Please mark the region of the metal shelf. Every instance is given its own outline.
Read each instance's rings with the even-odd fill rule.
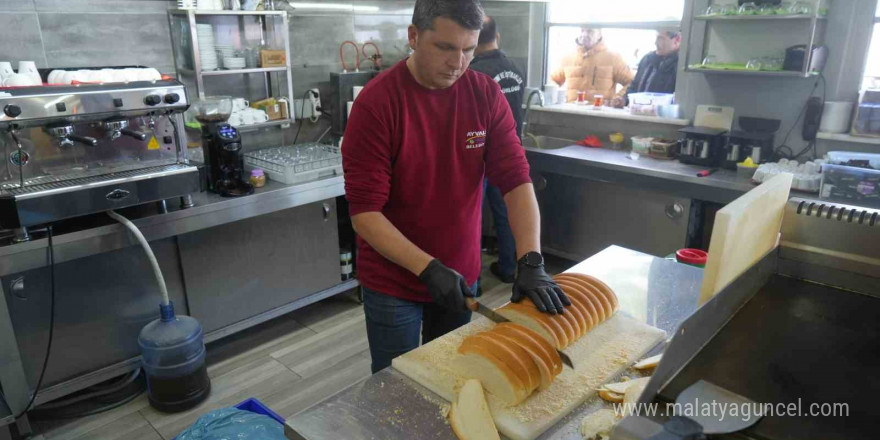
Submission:
[[[245,98],[252,101],[272,97],[293,96],[292,70],[289,65],[290,56],[289,15],[286,11],[241,11],[219,10],[185,10],[178,9],[168,11],[169,26],[171,30],[171,40],[178,77],[187,77],[194,87],[188,84],[188,92],[202,100],[206,97],[207,77],[219,76],[256,74],[251,78],[262,79],[265,94],[261,94],[251,87],[241,92]],[[270,46],[284,51],[288,66],[221,70],[202,70],[201,49],[197,29],[200,21],[219,22],[226,26],[237,22],[238,35],[232,35],[233,41],[226,44],[234,44],[234,38],[244,45],[249,36],[253,38],[258,35],[261,41],[270,42]],[[239,131],[245,132],[254,131],[264,128],[288,126],[292,121],[288,119],[244,126]],[[212,16],[226,17],[225,19],[207,20]],[[187,60],[191,60],[191,66],[183,67]],[[250,19],[246,17],[262,17],[256,20]],[[282,75],[268,75],[274,72]]]
[[[258,68],[236,69],[229,70],[221,69],[210,71],[202,71],[201,76],[219,76],[228,75],[249,74],[256,73],[279,72],[287,72],[287,67],[273,67],[271,68]],[[196,72],[190,69],[180,69],[180,72],[190,75],[192,75]]]
[[[231,16],[263,16],[286,15],[287,11],[243,11],[221,10],[193,10],[177,9],[169,11],[170,14],[175,15],[185,15],[192,13],[195,15],[210,16],[214,15]]]
[[[681,43],[684,51],[686,72],[735,76],[791,78],[809,78],[818,75],[809,71],[814,55],[808,50],[800,71],[756,71],[700,69],[700,61],[711,55],[720,55],[718,63],[732,63],[738,60],[745,60],[753,56],[755,38],[762,37],[768,47],[760,48],[764,53],[776,53],[797,44],[810,48],[821,43],[828,23],[827,15],[819,15],[822,0],[808,0],[814,12],[810,14],[765,15],[728,15],[708,16],[704,14],[713,0],[692,0],[683,18],[684,33],[687,41]],[[723,21],[735,22],[747,27],[741,29],[740,25],[734,26],[713,26],[714,23]]]
[[[256,131],[265,128],[282,126],[288,124],[294,124],[295,122],[289,119],[282,119],[280,120],[274,120],[261,123],[257,124],[244,125],[235,127],[240,133],[244,133]]]
[[[817,138],[825,140],[830,140],[834,141],[855,143],[864,144],[880,145],[880,138],[874,137],[870,137],[854,136],[847,133],[834,133],[818,132]]]
[[[710,16],[703,15],[695,16],[693,20],[704,21],[763,21],[786,20],[795,20],[810,21],[815,17],[812,15],[797,14],[799,15],[744,15]],[[827,17],[818,15],[817,20],[827,20]]]
[[[711,69],[704,69],[688,67],[684,70],[688,72],[729,75],[750,76],[778,77],[789,78],[808,78],[817,76],[819,74],[812,72],[805,76],[801,71],[771,71],[749,70],[733,70]]]

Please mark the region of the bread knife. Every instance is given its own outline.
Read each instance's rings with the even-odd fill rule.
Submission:
[[[479,314],[496,323],[499,323],[512,322],[492,309],[487,307],[481,303],[469,297],[465,299],[468,309]],[[574,369],[573,363],[569,356],[560,350],[556,349],[563,363],[573,369]]]

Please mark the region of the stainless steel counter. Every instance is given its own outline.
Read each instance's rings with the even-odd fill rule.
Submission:
[[[550,172],[564,175],[602,181],[666,193],[676,196],[724,204],[729,203],[755,186],[748,178],[738,176],[735,171],[721,169],[708,177],[696,177],[697,173],[707,167],[683,164],[675,160],[658,160],[643,155],[637,160],[629,159],[629,152],[602,148],[590,148],[574,145],[557,149],[542,149],[526,148],[528,160],[533,170],[540,172]]]
[[[265,187],[256,190],[255,194],[238,198],[225,198],[213,193],[205,192],[193,195],[195,207],[181,210],[174,199],[168,201],[169,213],[148,210],[134,211],[129,215],[148,240],[153,241],[238,221],[344,195],[344,177],[334,177],[290,186],[268,180]],[[122,226],[108,220],[105,225],[66,233],[57,233],[54,242],[56,264],[120,249],[131,244]],[[48,243],[44,237],[27,242],[0,247],[0,276],[11,274],[47,266],[46,249]]]
[[[444,417],[445,400],[390,367],[350,387],[289,419],[285,428],[288,438],[306,440],[345,439],[452,439],[456,438]],[[612,246],[577,265],[574,270],[596,276],[610,285],[618,295],[622,312],[664,330],[671,335],[682,321],[695,311],[703,272],[699,269],[616,246]],[[538,438],[544,440],[580,440],[579,425],[584,416],[607,405],[597,398],[589,400]]]

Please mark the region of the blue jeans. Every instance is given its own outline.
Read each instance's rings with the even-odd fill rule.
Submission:
[[[485,187],[486,199],[493,216],[498,248],[498,265],[502,275],[514,277],[516,268],[516,243],[509,223],[507,209],[503,196],[499,188],[488,183],[488,179],[485,179]]]
[[[448,310],[436,304],[409,301],[397,298],[362,287],[363,291],[367,333],[372,362],[371,369],[375,373],[391,365],[392,359],[419,347],[421,328],[421,342],[425,344],[471,321],[471,311],[461,312]],[[472,292],[476,292],[477,283],[472,287]]]

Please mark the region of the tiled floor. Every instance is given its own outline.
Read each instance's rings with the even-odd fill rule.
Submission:
[[[150,407],[145,394],[120,407],[105,413],[69,421],[36,424],[37,440],[117,440],[170,440],[205,412],[235,404],[250,397],[256,397],[282,416],[289,417],[370,375],[370,359],[366,337],[363,309],[352,292],[322,301],[209,345],[207,358],[209,375],[212,381],[212,392],[208,400],[192,410],[176,414],[163,414]],[[491,257],[485,257],[482,301],[490,307],[497,307],[509,300],[509,285],[504,285],[487,272]],[[566,269],[572,263],[562,260],[548,259],[548,268],[553,274]]]

